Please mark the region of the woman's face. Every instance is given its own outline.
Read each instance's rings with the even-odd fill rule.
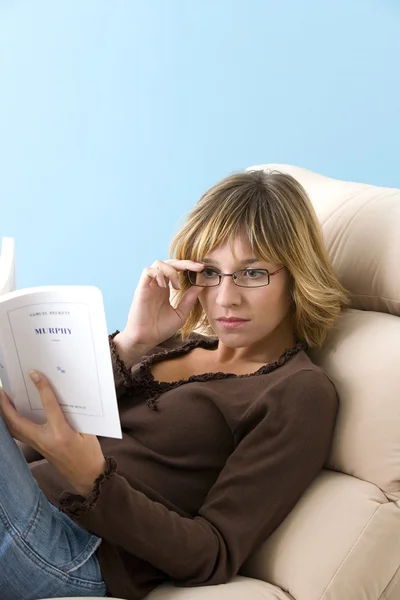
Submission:
[[[230,348],[236,348],[254,345],[270,341],[278,345],[282,343],[285,348],[294,344],[294,335],[292,319],[289,272],[284,269],[270,277],[270,282],[268,286],[247,288],[235,285],[231,277],[223,277],[219,286],[204,288],[199,298],[210,325],[221,342]],[[243,233],[236,240],[234,246],[235,258],[228,244],[219,246],[202,259],[208,269],[214,269],[219,273],[232,273],[247,268],[253,270],[248,276],[257,278],[256,269],[266,269],[271,273],[281,268],[282,264],[260,261],[253,256],[246,237]],[[241,319],[244,321],[230,323],[226,319]]]

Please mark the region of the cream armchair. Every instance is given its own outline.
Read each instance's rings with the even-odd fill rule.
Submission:
[[[400,190],[333,180],[300,168],[284,165],[263,165],[255,168],[271,168],[290,173],[303,184],[310,196],[322,225],[326,244],[337,271],[352,297],[352,308],[345,312],[337,328],[330,336],[323,349],[312,353],[312,359],[323,367],[336,385],[341,402],[331,453],[325,469],[315,480],[283,523],[244,566],[240,577],[225,585],[184,589],[165,584],[148,595],[148,600],[400,600],[400,320]]]

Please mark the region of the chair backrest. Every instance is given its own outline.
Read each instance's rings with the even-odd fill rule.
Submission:
[[[340,408],[330,455],[325,471],[319,476],[289,516],[244,568],[246,574],[271,582],[289,592],[297,600],[368,600],[400,598],[400,318],[400,190],[334,180],[294,166],[270,164],[250,168],[281,171],[291,174],[303,185],[310,197],[322,227],[326,245],[339,277],[351,296],[351,308],[345,311],[338,325],[322,348],[310,353],[314,361],[321,365],[335,384],[340,398]]]

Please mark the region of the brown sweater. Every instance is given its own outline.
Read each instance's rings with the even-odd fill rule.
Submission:
[[[32,464],[32,471],[47,497],[80,525],[103,539],[98,555],[104,579],[111,595],[132,600],[143,598],[152,588],[165,580],[172,580],[176,585],[191,586],[224,583],[234,576],[247,558],[283,521],[323,466],[331,443],[338,403],[334,386],[320,368],[312,363],[300,345],[285,352],[277,362],[264,366],[252,375],[239,376],[221,373],[207,374],[172,383],[157,383],[151,375],[151,363],[181,355],[198,346],[216,348],[217,340],[198,336],[185,344],[175,338],[156,348],[129,372],[118,358],[111,342],[115,377],[123,434],[123,440],[101,438],[100,442],[107,461],[107,472],[96,481],[92,494],[86,498],[64,491],[69,487],[45,460]]]

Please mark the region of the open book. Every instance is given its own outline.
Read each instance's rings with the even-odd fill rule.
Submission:
[[[38,423],[45,423],[45,417],[38,391],[30,379],[29,371],[36,370],[44,374],[50,381],[67,420],[76,431],[116,438],[122,438],[102,295],[98,288],[81,286],[54,286],[19,290],[0,295],[0,379],[5,390],[16,408],[21,414]]]

